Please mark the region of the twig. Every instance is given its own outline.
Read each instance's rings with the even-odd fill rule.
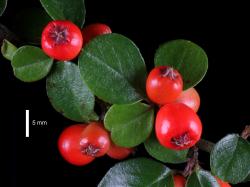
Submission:
[[[193,171],[193,170],[199,166],[198,161],[198,147],[194,146],[191,150],[191,154],[192,154],[191,158],[188,158],[188,161],[186,166],[183,172],[182,173],[183,176],[186,177],[190,175]]]

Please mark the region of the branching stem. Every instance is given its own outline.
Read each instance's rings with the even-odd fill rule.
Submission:
[[[198,147],[194,146],[195,147],[192,147],[190,151],[191,151],[191,155],[192,155],[189,159],[188,157],[188,161],[186,166],[182,174],[185,177],[189,176],[193,171],[195,168],[199,167],[198,160]]]

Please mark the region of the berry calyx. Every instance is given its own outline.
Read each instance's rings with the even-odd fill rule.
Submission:
[[[178,73],[175,71],[174,70],[172,67],[162,67],[164,68],[160,68],[161,76],[163,77],[167,77],[172,80],[174,80],[178,77]]]
[[[54,26],[50,29],[49,33],[49,37],[53,40],[54,40],[54,45],[59,45],[69,43],[69,36],[68,29],[65,27],[61,25],[52,25]]]
[[[196,144],[199,139],[200,139],[202,131],[202,125],[200,120],[198,116],[192,109],[181,103],[171,103],[161,107],[157,114],[156,118],[155,127],[156,135],[159,142],[164,146],[171,149],[180,150],[189,148]]]
[[[69,21],[56,20],[48,23],[46,27],[44,29],[42,33],[41,44],[43,51],[49,56],[57,60],[65,61],[74,59],[79,53],[81,50],[83,42],[81,31],[75,24]]]
[[[183,82],[182,77],[177,70],[173,69],[172,67],[166,66],[161,66],[154,68],[149,74],[146,83],[146,91],[148,96],[150,100],[157,104],[162,105],[175,101],[177,97],[181,94],[183,87]]]
[[[94,157],[99,157],[105,155],[108,151],[110,147],[110,141],[108,132],[105,130],[102,124],[95,122],[91,122],[82,133],[80,142],[81,150],[82,154],[83,154]]]

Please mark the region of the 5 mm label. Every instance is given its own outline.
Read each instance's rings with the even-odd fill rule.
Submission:
[[[32,120],[32,125],[35,126],[47,126],[48,122],[46,121],[44,121]]]
[[[25,125],[25,137],[29,137],[30,135],[30,123],[31,121],[31,125],[34,126],[47,126],[48,124],[49,123],[45,120],[36,120],[34,119],[30,121],[30,112],[31,111],[27,110],[25,112],[25,120],[26,118],[25,122],[26,120]]]

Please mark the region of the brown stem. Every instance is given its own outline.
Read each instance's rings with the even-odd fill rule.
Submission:
[[[183,172],[182,173],[183,176],[186,177],[190,175],[193,171],[195,168],[199,166],[198,161],[198,147],[194,146],[190,151],[191,151],[191,155],[192,155],[189,159],[188,157],[188,161],[186,166]]]
[[[241,136],[243,139],[247,139],[250,135],[250,125],[245,126],[245,129],[242,131]]]
[[[196,144],[198,148],[206,152],[210,153],[212,150],[215,144],[213,142],[207,141],[209,140],[200,139],[198,143]]]

